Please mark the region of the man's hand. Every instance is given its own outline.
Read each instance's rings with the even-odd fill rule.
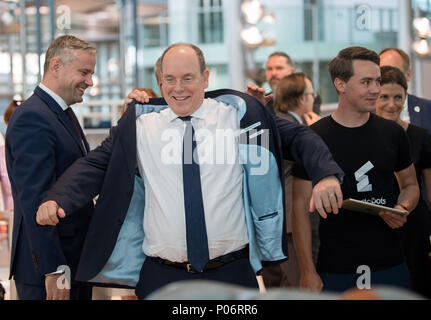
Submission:
[[[58,281],[61,276],[63,276],[63,274],[50,274],[45,276],[46,299],[47,300],[70,300],[70,289],[60,289],[58,285]]]
[[[311,111],[306,113],[303,116],[304,121],[307,126],[310,126],[322,118],[317,114]]]
[[[246,93],[254,97],[260,101],[263,105],[265,105],[270,101],[272,100],[273,96],[273,94],[270,94],[265,96],[265,90],[262,88],[258,86],[253,84],[249,84],[245,92]]]
[[[127,107],[127,105],[131,103],[134,98],[137,102],[144,103],[148,103],[150,98],[146,92],[139,89],[134,89],[133,91],[129,93],[127,97],[124,101],[124,102],[123,106]]]
[[[334,175],[332,175],[322,179],[314,186],[312,194],[310,201],[309,211],[313,213],[316,209],[322,218],[327,218],[327,213],[331,213],[338,214],[339,210],[342,206],[343,198],[339,181]]]
[[[402,207],[398,205],[397,204],[394,208],[405,211],[405,215],[400,215],[400,214],[388,211],[383,211],[379,212],[379,216],[385,221],[387,225],[393,229],[396,229],[401,227],[405,224],[407,220],[408,212]]]
[[[58,224],[59,220],[58,218],[65,218],[66,214],[64,210],[60,207],[58,205],[55,201],[50,200],[40,205],[36,214],[36,222],[40,225],[50,225],[54,226]]]
[[[301,274],[300,279],[300,289],[315,292],[320,292],[323,288],[323,283],[317,272],[309,272],[304,274]]]

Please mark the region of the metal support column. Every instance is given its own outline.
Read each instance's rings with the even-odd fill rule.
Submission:
[[[319,48],[318,21],[318,6],[317,4],[313,4],[311,8],[312,12],[312,29],[313,51],[313,62],[312,66],[313,74],[313,80],[312,78],[314,90],[317,92],[319,91],[319,79],[320,75],[319,56]]]
[[[20,23],[22,27],[21,26],[20,33],[20,47],[22,66],[22,97],[25,98],[27,97],[27,81],[26,77],[27,73],[26,63],[27,43],[27,35],[26,31],[27,21],[25,13],[26,1],[27,0],[20,0]]]
[[[121,96],[125,97],[127,93],[126,92],[126,86],[127,88],[125,71],[126,65],[125,57],[126,53],[126,38],[125,21],[127,17],[126,6],[126,0],[118,1],[119,11],[120,11],[119,32],[120,57],[120,80],[121,78],[120,84]]]
[[[241,12],[240,10],[241,0],[231,0],[225,2],[229,9],[225,11],[227,16],[225,20],[226,24],[225,33],[225,38],[229,49],[229,60],[228,65],[230,85],[231,88],[242,91],[245,89],[245,50],[240,35],[242,26],[241,21]]]
[[[38,80],[38,84],[41,80],[41,75],[42,73],[40,59],[42,52],[42,39],[41,24],[40,5],[40,0],[34,0],[34,2],[36,10],[36,42],[38,61],[38,75],[37,73]]]
[[[132,0],[131,2],[132,10],[132,14],[133,22],[132,20],[133,34],[133,45],[135,48],[135,55],[134,76],[134,87],[141,87],[141,84],[139,83],[139,79],[138,58],[138,50],[140,47],[139,39],[138,34],[138,25],[137,21],[138,17],[137,10],[137,0]]]
[[[56,23],[55,16],[55,0],[46,0],[47,4],[49,8],[49,12],[50,20],[49,18],[50,24],[50,42],[52,42],[55,38]]]

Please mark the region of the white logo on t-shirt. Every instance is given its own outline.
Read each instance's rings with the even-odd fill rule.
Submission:
[[[369,161],[366,163],[354,173],[357,182],[357,188],[358,192],[367,192],[372,191],[372,186],[369,182],[368,176],[365,174],[375,166]]]

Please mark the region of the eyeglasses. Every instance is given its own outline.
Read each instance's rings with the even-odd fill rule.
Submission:
[[[191,76],[186,76],[182,78],[178,79],[170,76],[164,77],[162,78],[162,82],[170,86],[174,86],[176,85],[178,81],[183,85],[189,85],[194,83],[197,78],[196,76],[190,75]]]
[[[303,95],[311,95],[314,97],[312,98],[316,98],[318,95],[318,93],[317,92],[304,92]]]

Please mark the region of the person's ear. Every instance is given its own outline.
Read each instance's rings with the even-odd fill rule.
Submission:
[[[412,73],[411,74],[411,69],[408,69],[406,73],[405,72],[406,77],[406,81],[409,82],[410,82]]]
[[[49,70],[52,74],[56,75],[62,66],[63,65],[62,62],[59,57],[52,57],[49,63]]]
[[[334,83],[334,85],[337,91],[340,92],[344,93],[345,92],[346,82],[343,80],[339,78],[335,78]]]
[[[208,88],[209,84],[209,70],[207,69],[205,70],[204,70],[203,74],[205,86],[205,89]]]

